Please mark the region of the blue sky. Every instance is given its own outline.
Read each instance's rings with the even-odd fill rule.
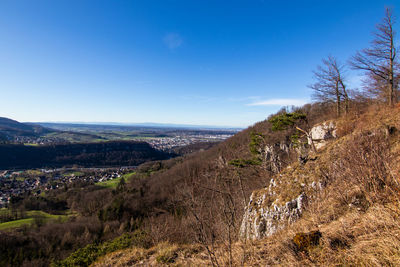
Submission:
[[[324,56],[333,55],[344,62],[357,51],[368,46],[375,26],[382,18],[385,6],[393,6],[396,14],[400,14],[395,1],[354,1],[326,0],[322,1],[214,0],[143,0],[139,1],[97,0],[90,1],[80,0],[0,0],[0,115],[22,121],[117,122],[149,122],[228,126],[247,126],[261,120],[286,105],[299,105],[310,101],[311,90],[306,87],[312,82],[312,72]],[[348,72],[348,80],[354,87],[358,84],[358,73]]]

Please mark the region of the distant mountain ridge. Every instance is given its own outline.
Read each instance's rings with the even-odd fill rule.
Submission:
[[[15,120],[3,117],[0,117],[0,139],[8,139],[12,137],[19,136],[23,136],[36,137],[47,133],[54,132],[54,130],[49,129],[39,125],[25,123],[21,123]]]
[[[84,125],[93,126],[105,126],[128,127],[141,127],[164,128],[171,128],[194,129],[202,129],[213,130],[211,129],[220,130],[220,129],[227,130],[238,131],[243,129],[243,127],[224,126],[202,125],[183,124],[163,123],[155,123],[151,122],[137,123],[129,123],[107,122],[34,122],[31,124],[40,125],[45,127],[64,126],[68,125],[71,126],[86,126]]]

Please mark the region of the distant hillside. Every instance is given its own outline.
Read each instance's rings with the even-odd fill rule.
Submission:
[[[17,136],[26,136],[35,137],[55,131],[38,125],[34,125],[23,123],[10,119],[4,117],[0,117],[0,138],[11,138]]]
[[[4,141],[12,143],[34,143],[39,142],[42,144],[47,143],[67,143],[82,142],[82,143],[98,141],[104,141],[108,139],[106,139],[100,136],[88,133],[78,132],[60,129],[51,129],[51,127],[44,126],[34,123],[22,123],[8,118],[0,117],[0,141]]]

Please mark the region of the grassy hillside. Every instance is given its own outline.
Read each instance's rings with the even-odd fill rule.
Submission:
[[[68,216],[66,215],[54,215],[41,211],[28,211],[27,210],[26,215],[27,218],[7,222],[1,223],[0,224],[0,230],[8,230],[13,228],[17,228],[21,227],[25,225],[30,225],[36,222],[37,223],[45,223],[46,221],[55,220],[64,221],[66,220]]]
[[[96,185],[101,186],[107,188],[116,188],[119,183],[120,183],[123,178],[125,182],[129,182],[129,181],[132,177],[133,179],[136,172],[132,172],[132,173],[125,174],[121,176],[121,177],[106,181],[96,183]]]
[[[314,154],[312,158],[304,164],[294,161],[274,176],[276,184],[274,199],[284,202],[299,194],[301,184],[309,184],[313,181],[326,183],[322,190],[317,190],[306,186],[304,190],[309,190],[310,202],[301,218],[275,234],[262,240],[250,241],[240,241],[232,236],[231,241],[223,235],[215,242],[199,239],[191,245],[182,245],[181,242],[161,243],[156,242],[154,247],[150,248],[135,247],[113,253],[99,259],[94,266],[125,266],[134,263],[140,265],[161,265],[169,264],[203,266],[219,265],[250,266],[268,265],[299,266],[394,266],[400,265],[400,231],[399,216],[400,212],[399,159],[400,145],[398,129],[400,129],[400,109],[391,109],[379,107],[371,107],[368,111],[336,120],[339,137]],[[239,135],[222,145],[229,147],[238,138],[245,138]],[[201,238],[207,237],[205,232],[207,225],[197,232]],[[248,130],[261,129],[268,126],[264,122]],[[186,161],[175,167],[184,172]],[[219,202],[224,208],[225,212],[230,211],[224,202]],[[225,230],[221,227],[216,233],[222,234]],[[203,222],[216,222],[207,217]],[[310,242],[313,233],[317,242]],[[216,170],[209,166],[208,174]],[[201,212],[194,215],[201,220]],[[240,153],[243,158],[250,153]],[[168,221],[164,220],[164,225],[169,226]],[[246,149],[237,145],[236,149]],[[219,158],[215,154],[212,161]],[[258,165],[250,168],[256,170]],[[198,174],[204,170],[197,169]],[[221,157],[222,149],[218,150]],[[173,237],[165,238],[172,241]],[[237,231],[236,227],[231,233]]]

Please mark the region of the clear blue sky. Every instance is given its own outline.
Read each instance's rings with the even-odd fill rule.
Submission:
[[[145,0],[137,1],[95,0],[91,1],[79,0],[0,0],[0,115],[21,121],[141,122],[148,122],[232,126],[247,126],[264,119],[283,105],[301,104],[310,100],[310,91],[306,86],[312,82],[312,71],[324,56],[333,55],[344,61],[358,50],[368,46],[374,27],[384,15],[384,6],[392,6],[399,18],[400,12],[395,1],[354,1],[326,0],[322,1],[216,0]],[[348,80],[356,86],[358,77],[350,71]]]

